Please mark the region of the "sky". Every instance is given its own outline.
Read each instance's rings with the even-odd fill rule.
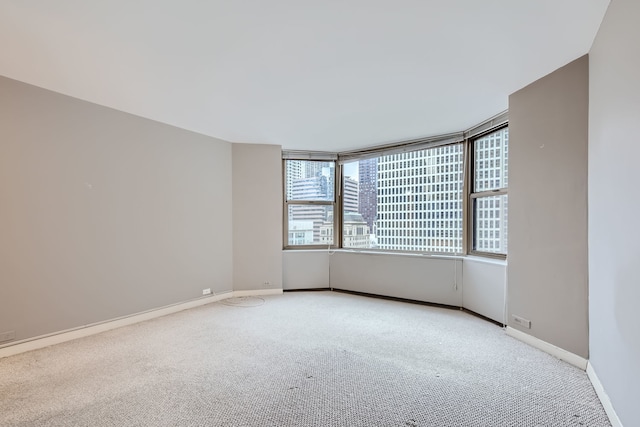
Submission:
[[[349,177],[355,180],[358,180],[358,164],[360,164],[356,161],[354,162],[346,163],[343,165],[344,171],[344,175],[345,177]]]

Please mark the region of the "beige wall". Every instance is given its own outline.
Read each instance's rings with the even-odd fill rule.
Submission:
[[[281,147],[273,145],[233,144],[233,260],[234,290],[252,290],[264,288],[282,288],[282,225],[283,205],[282,160]],[[225,228],[229,224],[219,224]]]
[[[508,325],[583,357],[588,357],[587,283],[587,192],[588,58],[584,56],[511,95],[509,99],[510,136],[509,173],[509,245],[508,268]],[[512,314],[531,320],[531,329],[524,329],[513,322]]]
[[[222,291],[232,290],[232,192],[232,144],[99,106],[0,77],[0,332],[14,330],[18,341],[200,297],[204,288]]]
[[[640,426],[640,335],[638,317],[640,298],[640,281],[636,273],[640,259],[640,229],[637,222],[640,209],[639,173],[640,145],[638,127],[640,112],[640,28],[640,3],[636,0],[614,0],[611,4],[590,52],[589,171],[589,276],[590,362],[610,398],[616,412],[624,426]]]

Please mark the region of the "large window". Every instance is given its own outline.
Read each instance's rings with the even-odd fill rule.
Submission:
[[[399,251],[461,253],[463,249],[463,188],[464,148],[462,142],[426,149],[387,155],[344,164],[343,231],[343,247],[370,248]]]
[[[503,128],[480,137],[472,141],[473,158],[472,167],[472,190],[470,198],[472,215],[472,252],[507,255],[508,185],[508,127]]]
[[[285,152],[285,248],[325,247],[445,254],[473,254],[505,258],[507,253],[508,190],[508,140],[507,113],[504,112],[466,131],[340,154]]]
[[[333,246],[335,240],[333,222],[333,216],[336,199],[335,188],[335,161],[285,160],[285,192],[287,237],[285,246],[293,246],[297,247],[318,245]]]

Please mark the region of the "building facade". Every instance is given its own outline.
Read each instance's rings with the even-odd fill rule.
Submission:
[[[379,249],[427,252],[441,252],[462,253],[462,231],[463,213],[462,209],[464,157],[462,143],[378,157],[377,165],[377,208],[376,237]]]
[[[359,183],[360,189],[358,197],[359,199],[359,212],[371,231],[375,234],[376,230],[377,202],[378,174],[377,166],[378,158],[374,158],[359,161],[358,168]]]

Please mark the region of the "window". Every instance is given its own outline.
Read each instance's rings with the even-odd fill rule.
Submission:
[[[285,212],[286,223],[285,227],[287,234],[285,247],[295,247],[319,245],[328,246],[334,246],[334,209],[336,201],[335,192],[335,161],[285,160]]]
[[[503,112],[465,131],[343,153],[283,151],[285,203],[284,248],[346,248],[445,254],[468,254],[505,258],[507,253],[508,191],[508,113]]]
[[[451,253],[462,253],[463,228],[462,213],[464,156],[464,147],[462,142],[431,148],[381,156],[374,158],[344,163],[343,169],[343,199],[342,246],[346,248],[375,248],[384,250]]]
[[[508,128],[505,127],[472,140],[472,191],[470,196],[471,214],[472,252],[476,252],[503,255],[507,255],[508,187]]]

